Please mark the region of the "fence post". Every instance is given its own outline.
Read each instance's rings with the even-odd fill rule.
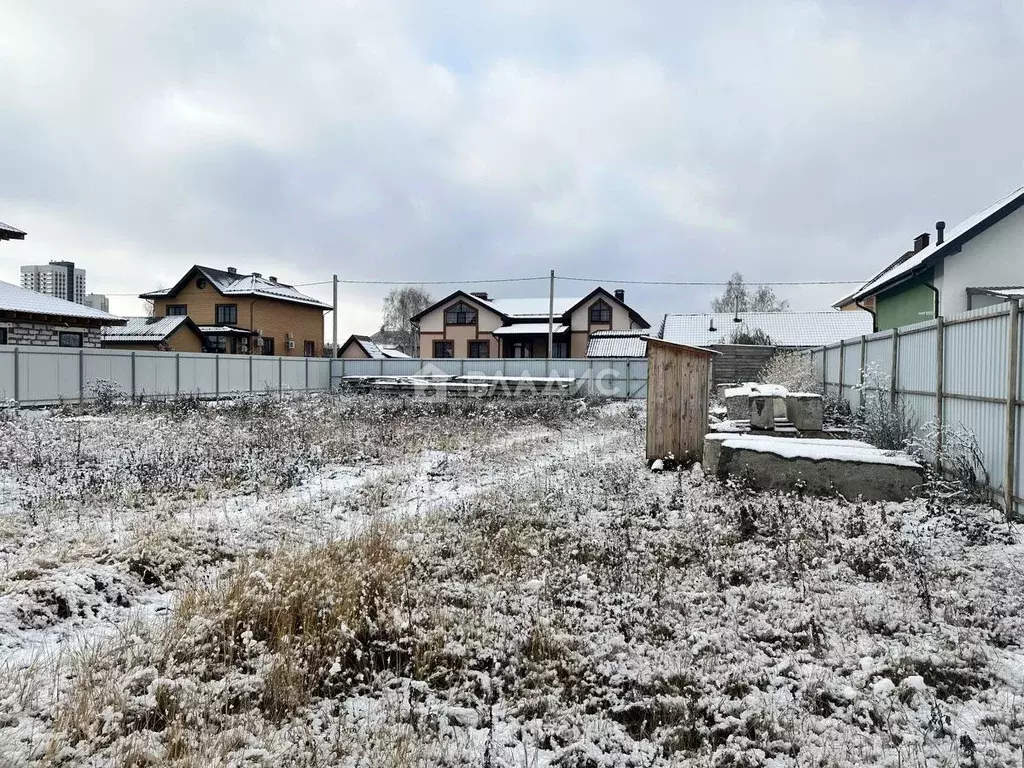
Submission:
[[[137,375],[136,366],[137,362],[135,350],[131,350],[131,365],[131,392],[133,403],[136,399],[137,395]]]
[[[215,398],[219,401],[220,393],[220,355],[216,353],[215,358]]]
[[[19,390],[19,380],[20,376],[19,369],[19,347],[15,345],[13,353],[13,372],[14,376],[13,391],[13,398],[16,403],[20,403]]]
[[[843,399],[844,374],[845,360],[845,341],[841,339],[839,350],[839,360],[838,383],[838,398]]]
[[[84,348],[79,348],[79,403],[80,405],[84,403],[84,390],[85,386],[84,365]]]
[[[278,370],[279,378],[279,400],[283,400],[283,356],[279,356],[279,372]]]
[[[309,358],[304,356],[305,372],[305,390],[308,394],[309,390]]]
[[[944,409],[943,405],[944,391],[944,319],[939,315],[936,319],[936,417],[937,427],[936,452],[936,467],[941,468],[940,457],[943,447]]]
[[[254,390],[254,385],[253,356],[251,353],[249,356],[249,390],[251,394]]]
[[[898,387],[899,337],[899,332],[898,327],[892,329],[891,346],[890,390],[890,400],[891,404],[895,405],[897,397]]]
[[[865,398],[865,375],[866,353],[866,335],[862,334],[860,338],[860,363],[859,380],[860,392],[859,399],[862,406]],[[881,395],[876,393],[876,397]]]
[[[1013,516],[1015,505],[1016,438],[1017,404],[1019,384],[1019,364],[1020,302],[1016,299],[1011,302],[1009,316],[1007,390],[1005,450],[1004,499],[1006,519],[1010,520]]]
[[[828,354],[827,356],[828,349],[826,345],[821,348],[822,358],[822,365],[823,375],[822,373],[823,386],[822,393],[823,397],[827,397],[827,368]]]
[[[627,359],[626,365],[627,367],[626,392],[626,399],[632,399],[632,385],[631,366],[631,362]]]
[[[180,395],[180,352],[175,353],[175,393],[176,397]]]

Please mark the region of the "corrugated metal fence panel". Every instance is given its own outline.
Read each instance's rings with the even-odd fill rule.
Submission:
[[[122,392],[130,393],[131,389],[132,367],[132,353],[128,351],[106,350],[91,350],[83,356],[83,367],[84,381],[87,398],[94,392],[98,381],[110,382]]]
[[[311,359],[309,361],[309,388],[312,390],[329,390],[331,386],[331,359]]]
[[[944,329],[943,360],[944,366],[944,392],[948,395],[968,395],[974,397],[997,398],[1006,399],[1008,315],[1004,314],[994,315],[987,312],[973,321],[947,325]]]
[[[0,345],[0,404],[4,401],[15,399],[15,347],[6,345]]]
[[[837,345],[836,347],[826,348],[824,352],[824,356],[825,372],[824,376],[825,382],[825,394],[829,395],[838,396],[839,371],[840,357],[840,349]]]
[[[136,352],[136,394],[146,397],[163,397],[174,396],[176,392],[176,365],[174,355],[160,352]]]
[[[944,426],[958,426],[973,433],[981,449],[989,476],[989,485],[994,488],[1003,488],[1005,480],[1005,423],[1006,409],[1005,404],[946,398],[943,402],[943,412]]]
[[[277,391],[279,387],[280,364],[278,357],[268,357],[252,356],[253,391],[259,393]]]
[[[936,333],[934,321],[929,328],[912,333],[900,331],[899,341],[898,378],[897,377],[899,391],[935,392],[936,388]]]
[[[181,353],[176,363],[178,367],[178,394],[193,394],[203,396],[215,395],[217,388],[216,369],[217,361],[214,355],[206,354],[197,354]]]
[[[281,386],[286,391],[302,391],[306,389],[306,376],[307,370],[305,358],[281,358]]]
[[[219,368],[220,374],[219,387],[221,393],[247,393],[250,389],[250,360],[249,356],[241,357],[226,355],[219,357]]]
[[[856,409],[860,406],[861,398],[861,392],[859,386],[861,382],[861,349],[862,341],[858,338],[844,344],[843,355],[843,370],[842,379],[843,385],[842,394],[850,403],[852,408]]]

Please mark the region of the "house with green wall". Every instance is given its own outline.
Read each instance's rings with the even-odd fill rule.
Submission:
[[[937,222],[934,243],[929,232],[915,237],[913,248],[888,265],[852,294],[840,300],[835,306],[845,308],[860,307],[872,312],[876,331],[887,330],[1018,298],[1024,295],[1024,186],[947,230],[944,222]]]

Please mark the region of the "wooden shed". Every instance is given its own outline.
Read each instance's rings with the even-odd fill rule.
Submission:
[[[646,450],[648,460],[663,459],[671,455],[681,462],[700,461],[702,456],[704,439],[707,432],[711,367],[712,357],[718,353],[709,349],[670,342],[650,337],[647,344],[648,380]]]

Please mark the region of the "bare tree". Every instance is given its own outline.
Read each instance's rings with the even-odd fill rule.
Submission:
[[[790,302],[778,298],[771,287],[766,285],[760,285],[752,292],[745,283],[742,273],[736,271],[730,278],[722,295],[713,299],[711,305],[713,312],[771,312],[788,310]]]
[[[407,354],[413,354],[416,348],[416,338],[415,329],[410,318],[422,311],[433,303],[433,299],[424,288],[417,286],[407,286],[391,290],[384,300],[383,305],[381,332],[387,336],[390,342]]]

